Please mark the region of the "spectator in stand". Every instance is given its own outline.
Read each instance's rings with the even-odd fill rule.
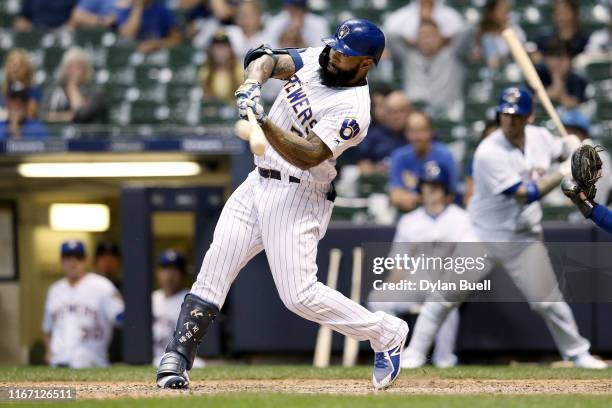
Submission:
[[[243,1],[239,5],[236,17],[237,26],[239,29],[237,38],[234,39],[232,35],[228,32],[228,36],[232,39],[232,43],[237,55],[242,59],[249,49],[255,48],[262,44],[267,43],[262,28],[262,13],[259,4],[253,0]]]
[[[380,88],[373,89],[370,96],[371,102],[371,121],[370,128],[379,124],[383,123],[385,119],[385,101],[387,96],[393,91],[391,88],[383,87],[378,87]]]
[[[511,59],[510,50],[500,33],[505,29],[510,27],[515,31],[522,42],[526,42],[526,37],[524,32],[518,25],[514,24],[510,21],[510,13],[511,9],[509,0],[487,0],[483,8],[481,19],[476,36],[476,56],[482,56],[489,67],[495,70]]]
[[[79,0],[72,13],[68,26],[73,29],[110,28],[116,23],[115,4],[115,0]]]
[[[188,37],[193,39],[193,46],[197,48],[203,48],[207,47],[215,33],[222,30],[227,33],[235,47],[240,46],[241,36],[240,29],[236,26],[238,9],[240,2],[239,0],[181,0],[179,6],[184,12],[187,22],[187,33]]]
[[[105,277],[111,281],[117,289],[121,290],[121,266],[122,262],[120,249],[118,245],[109,241],[103,241],[98,243],[95,253],[94,262],[94,272],[95,272]]]
[[[155,275],[159,288],[152,293],[152,309],[153,325],[152,329],[153,337],[153,365],[158,366],[165,349],[174,332],[176,323],[184,297],[190,292],[186,289],[186,285],[187,272],[185,259],[183,255],[173,250],[165,250],[159,258]],[[197,358],[194,362],[194,367],[204,367],[204,360]]]
[[[8,89],[9,84],[15,82],[23,84],[29,91],[29,96],[27,110],[27,117],[33,119],[37,117],[39,105],[42,99],[42,93],[41,88],[33,84],[34,68],[28,52],[22,49],[13,49],[8,53],[3,71],[4,71],[4,77],[2,83],[2,93],[0,96],[0,108],[5,106],[4,96]]]
[[[406,136],[409,144],[394,151],[391,156],[390,185],[390,200],[392,205],[403,211],[411,211],[419,205],[418,184],[418,174],[425,162],[432,160],[446,165],[450,172],[450,193],[454,195],[456,191],[458,176],[453,156],[447,146],[443,143],[433,140],[433,130],[431,122],[428,116],[422,112],[414,112],[409,115],[406,131]]]
[[[199,73],[200,82],[203,89],[205,98],[225,100],[229,103],[235,102],[234,92],[244,80],[243,67],[241,61],[238,60],[233,50],[229,39],[226,34],[222,32],[218,32],[213,38],[210,45],[207,50],[207,58]]]
[[[443,39],[447,41],[451,39],[462,31],[466,25],[462,17],[456,10],[449,6],[445,5],[443,0],[413,0],[407,5],[391,13],[386,20],[384,24],[384,30],[387,36],[392,36],[399,37],[414,47],[419,37],[419,31],[422,20],[429,20],[434,21],[440,29],[440,33]]]
[[[92,84],[93,68],[90,55],[80,47],[72,47],[64,53],[58,73],[57,82],[53,84],[46,90],[42,108],[42,114],[46,122],[83,123],[95,123],[106,122],[108,118],[108,110],[103,91]]]
[[[552,101],[557,103],[567,109],[573,109],[586,100],[585,90],[587,86],[587,82],[584,78],[572,71],[571,61],[573,61],[569,44],[557,38],[551,38],[544,46],[542,50],[543,58],[543,63],[536,65],[536,69],[548,94]]]
[[[299,48],[308,47],[317,47],[321,46],[321,39],[325,37],[329,36],[329,25],[326,19],[308,11],[308,0],[283,0],[284,10],[277,15],[269,19],[266,25],[265,36],[273,47],[295,47]]]
[[[61,264],[65,277],[50,286],[46,298],[42,328],[45,336],[46,352],[45,359],[51,366],[58,367],[83,368],[108,366],[107,350],[111,339],[113,327],[122,324],[124,309],[124,304],[120,294],[108,279],[96,274],[87,272],[85,247],[82,242],[71,240],[61,244]]]
[[[14,24],[14,30],[19,31],[44,30],[62,28],[69,20],[73,9],[79,0],[21,0],[21,7]]]
[[[361,174],[368,175],[375,173],[387,174],[389,166],[388,161],[393,151],[405,145],[406,141],[404,133],[408,117],[411,112],[411,105],[409,100],[403,91],[393,91],[384,100],[383,105],[384,113],[384,122],[378,124],[369,128],[368,135],[358,147],[359,162],[358,163]]]
[[[206,20],[213,19],[224,25],[230,25],[235,23],[235,19],[239,2],[239,0],[180,0],[179,4],[179,8],[185,12],[188,23],[196,22],[199,20]]]
[[[6,103],[6,119],[0,121],[0,140],[11,139],[24,139],[45,138],[49,135],[45,125],[35,119],[29,118],[27,115],[29,101],[31,97],[31,91],[28,86],[20,82],[15,81],[9,83],[4,96]]]
[[[539,52],[543,50],[551,39],[557,39],[565,43],[570,51],[571,56],[573,57],[583,52],[589,40],[589,35],[581,30],[579,24],[580,20],[578,3],[574,0],[555,0],[553,7],[553,18],[554,28],[545,30],[539,34],[536,40]]]
[[[396,35],[389,36],[389,42],[394,58],[398,59],[398,66],[402,67],[401,75],[404,89],[410,100],[426,102],[432,108],[442,111],[447,111],[463,103],[463,87],[465,72],[462,57],[466,52],[469,46],[469,36],[466,32],[456,35],[450,43],[442,36],[438,24],[432,20],[422,20],[418,32],[418,36],[414,47],[410,46],[403,38]]]
[[[148,53],[156,51],[163,48],[169,48],[178,45],[181,41],[181,35],[177,25],[175,13],[169,9],[162,0],[117,0],[117,20],[118,30],[121,36],[129,40],[138,41],[138,50],[143,53]]]
[[[609,12],[610,20],[607,28],[600,29],[591,34],[589,41],[586,47],[585,51],[590,54],[612,53],[612,0],[609,0]]]

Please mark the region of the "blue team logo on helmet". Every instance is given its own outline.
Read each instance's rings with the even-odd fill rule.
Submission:
[[[498,105],[496,109],[497,113],[502,113],[514,115],[529,116],[533,110],[533,99],[531,91],[524,87],[510,87],[503,90]]]
[[[340,24],[334,36],[321,39],[325,44],[347,56],[365,56],[373,58],[377,64],[385,48],[385,37],[382,31],[371,21],[364,19],[349,19]]]

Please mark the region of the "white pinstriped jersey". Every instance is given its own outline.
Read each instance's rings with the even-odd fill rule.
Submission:
[[[300,53],[304,65],[293,77],[286,82],[276,99],[269,113],[270,121],[285,131],[292,132],[302,137],[312,131],[329,147],[334,157],[308,170],[302,170],[283,159],[272,146],[268,146],[263,156],[259,157],[255,156],[255,165],[264,168],[278,170],[282,173],[307,181],[321,183],[330,183],[336,177],[335,160],[348,148],[358,144],[365,138],[370,122],[370,98],[368,85],[342,88],[332,88],[322,84],[318,70],[320,66],[318,60],[323,47],[309,48]]]

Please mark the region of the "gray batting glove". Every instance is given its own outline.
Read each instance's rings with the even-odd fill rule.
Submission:
[[[247,113],[247,109],[252,111],[259,124],[263,126],[263,124],[267,118],[264,108],[261,104],[252,100],[247,99],[243,101],[239,106],[239,110],[241,113],[241,119],[242,117],[242,112],[244,112],[244,118],[248,121]]]
[[[255,80],[251,79],[247,79],[235,92],[236,102],[238,106],[240,118],[246,120],[246,111],[244,107],[246,101],[252,101],[259,104],[261,97],[261,83]]]

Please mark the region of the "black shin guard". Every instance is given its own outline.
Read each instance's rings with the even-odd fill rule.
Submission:
[[[190,293],[185,296],[174,333],[173,338],[166,348],[166,353],[174,351],[180,353],[188,361],[187,369],[190,370],[193,364],[197,350],[208,328],[219,312],[219,309],[215,306]]]

